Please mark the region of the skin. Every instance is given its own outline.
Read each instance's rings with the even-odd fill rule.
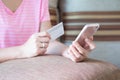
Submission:
[[[19,46],[15,46],[7,48],[1,48],[0,51],[0,62],[2,62],[14,59],[28,58],[32,57],[39,56],[46,54],[58,54],[70,59],[75,62],[78,62],[82,61],[87,58],[88,53],[95,48],[95,44],[93,42],[93,37],[85,39],[85,45],[82,47],[77,41],[75,42],[74,40],[70,46],[67,46],[60,42],[56,40],[51,42],[50,41],[50,35],[45,31],[51,28],[51,23],[50,21],[46,21],[41,23],[40,24],[40,30],[39,32],[32,35],[30,37],[25,43]],[[23,0],[2,0],[5,5],[12,11],[15,12],[17,8],[18,8],[22,1]],[[43,46],[43,42],[44,44],[44,49]]]

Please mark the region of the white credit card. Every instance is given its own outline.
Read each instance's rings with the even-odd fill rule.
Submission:
[[[62,22],[54,26],[48,30],[46,31],[50,34],[51,38],[51,42],[52,41],[63,35],[64,33],[63,23]]]

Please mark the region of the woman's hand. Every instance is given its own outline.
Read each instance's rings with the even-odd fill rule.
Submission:
[[[75,42],[74,40],[73,42],[69,47],[63,54],[63,56],[64,56],[71,59],[72,61],[77,62],[82,61],[86,58],[87,58],[88,53],[95,48],[95,45],[92,40],[94,38],[89,38],[91,39],[85,39],[85,44],[83,48],[77,41]]]
[[[50,35],[46,32],[39,32],[41,33],[36,33],[31,36],[25,44],[21,46],[21,52],[22,50],[21,54],[22,52],[21,56],[22,58],[31,57],[39,55],[43,55],[46,51],[49,44],[50,39]]]

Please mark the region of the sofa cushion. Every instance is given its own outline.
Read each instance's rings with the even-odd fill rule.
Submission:
[[[68,59],[61,56],[53,55],[46,55],[44,56],[37,57],[26,59],[21,59],[8,61],[0,64],[0,80],[119,80],[120,78],[120,70],[116,67],[113,65],[109,63],[96,60],[90,59],[88,59],[83,62],[75,63]]]

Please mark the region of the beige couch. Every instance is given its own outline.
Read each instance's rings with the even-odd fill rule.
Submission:
[[[68,59],[58,55],[43,55],[45,56],[40,56],[32,58],[24,59],[18,59],[5,62],[0,64],[0,80],[120,80],[120,70],[114,65],[110,63],[97,60],[91,59],[87,59],[83,62],[75,63]],[[58,15],[56,6],[57,0],[50,0],[51,19],[51,20],[53,21],[53,25],[57,23],[59,21],[56,21],[58,17],[54,15]],[[52,2],[52,6],[51,4]]]
[[[120,70],[116,67],[113,65],[109,63],[96,60],[90,59],[88,59],[83,62],[75,63],[68,59],[61,56],[53,55],[44,55],[46,56],[42,56],[26,59],[22,59],[14,60],[3,63],[0,64],[0,80],[120,80]]]

